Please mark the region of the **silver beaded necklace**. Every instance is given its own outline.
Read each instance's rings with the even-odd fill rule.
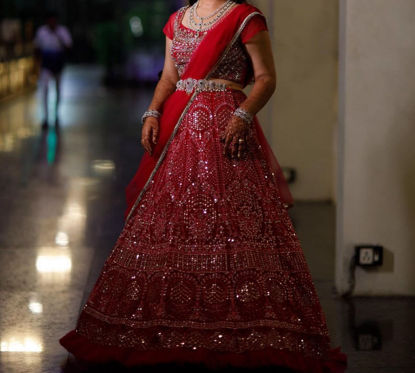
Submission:
[[[190,7],[189,14],[189,22],[192,28],[196,30],[195,38],[198,38],[201,33],[207,30],[219,20],[233,4],[235,2],[232,0],[228,0],[212,13],[208,16],[202,17],[197,14],[197,10],[199,6],[199,1]],[[194,20],[197,18],[199,21]]]

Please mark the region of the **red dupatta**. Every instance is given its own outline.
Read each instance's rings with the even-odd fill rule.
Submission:
[[[143,156],[137,171],[133,178],[126,188],[127,209],[125,214],[127,220],[132,214],[162,161],[172,140],[191,104],[198,93],[197,91],[190,95],[183,91],[175,91],[163,104],[158,141],[154,147],[151,156],[147,151]],[[263,15],[256,8],[247,4],[241,4],[236,6],[216,25],[208,32],[192,55],[191,60],[181,78],[207,79],[214,69],[237,39],[250,19],[257,14]],[[265,137],[256,117],[254,123],[256,128],[259,141],[275,176],[280,190],[282,199],[288,206],[292,206],[293,200],[286,181],[279,165]]]

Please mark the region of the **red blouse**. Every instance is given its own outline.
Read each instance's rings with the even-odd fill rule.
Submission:
[[[245,85],[251,82],[253,74],[252,63],[244,45],[256,34],[261,31],[268,30],[265,18],[260,15],[256,15],[247,23],[238,40],[228,52],[225,57],[210,76],[211,79],[215,78],[233,81],[239,84]],[[181,76],[190,60],[193,52],[200,43],[208,31],[202,32],[198,37],[195,31],[183,25],[182,21],[187,7],[183,7],[176,12],[172,14],[163,29],[164,34],[172,41],[172,47],[171,54],[180,77]]]

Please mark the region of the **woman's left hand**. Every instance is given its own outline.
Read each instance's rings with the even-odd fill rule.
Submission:
[[[224,142],[224,154],[232,159],[235,158],[239,159],[243,157],[246,153],[248,148],[247,144],[250,134],[251,124],[249,124],[239,117],[234,115],[226,127],[225,132],[222,138],[221,137],[221,142]]]

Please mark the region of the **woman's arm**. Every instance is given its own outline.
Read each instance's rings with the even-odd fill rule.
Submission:
[[[153,97],[148,110],[155,110],[160,111],[165,101],[176,89],[176,84],[179,79],[179,76],[173,60],[170,53],[172,42],[173,41],[166,36],[166,44],[165,61],[161,78],[156,86]],[[142,130],[142,137],[141,142],[146,151],[151,154],[154,146],[157,142],[157,138],[159,131],[159,120],[153,117],[148,117],[145,121]]]
[[[276,89],[277,79],[271,44],[271,43],[268,31],[262,31],[253,36],[245,45],[248,53],[252,61],[255,81],[254,85],[248,97],[241,105],[241,107],[253,115],[256,115],[266,104]]]
[[[271,43],[268,31],[261,31],[252,37],[245,45],[252,62],[254,72],[255,82],[253,87],[247,99],[241,103],[240,107],[255,116],[265,105],[271,97],[276,88],[277,80],[275,66],[272,51]],[[246,149],[246,137],[249,130],[247,123],[237,116],[233,116],[225,132],[225,146],[224,153],[232,157],[240,156]],[[240,138],[244,140],[243,144],[238,142]]]

